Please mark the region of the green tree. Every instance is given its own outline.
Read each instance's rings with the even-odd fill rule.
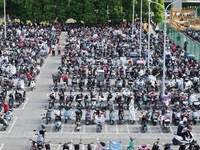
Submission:
[[[125,14],[125,18],[128,22],[132,22],[132,18],[133,10],[132,12],[133,8],[133,0],[123,0],[122,3],[123,10],[126,15]],[[134,4],[135,4],[135,0],[134,0]],[[134,13],[135,15],[135,10]]]
[[[24,22],[27,20],[31,20],[34,23],[38,23],[41,21],[48,21],[52,23],[56,20],[59,22],[65,22],[69,18],[73,18],[78,22],[83,21],[87,24],[100,23],[104,24],[108,22],[108,20],[112,20],[112,22],[117,23],[121,23],[123,19],[125,19],[130,22],[132,21],[132,12],[133,0],[6,0],[6,8],[7,14],[9,14],[11,18],[18,18]],[[154,22],[159,23],[163,18],[163,9],[158,5],[151,3],[151,11],[154,12],[154,16],[152,18]],[[148,13],[148,0],[143,0],[143,21],[147,21],[148,17],[147,13]],[[135,8],[135,19],[137,14],[140,18],[140,4],[141,0],[134,0]],[[0,0],[0,13],[3,14],[3,0]],[[154,1],[164,5],[164,0],[154,0]],[[107,12],[109,8],[109,13]]]
[[[163,13],[164,11],[162,7],[156,4],[151,3],[151,9],[154,14],[154,16],[152,16],[152,19],[156,24],[162,21],[164,17],[163,18]],[[154,1],[159,3],[164,6],[164,0],[154,0]]]
[[[55,14],[56,9],[56,5],[55,5],[54,1],[50,0],[44,0],[44,4],[45,4],[43,8],[43,20],[41,21],[50,21],[48,22],[53,23],[56,18],[56,12]]]
[[[109,3],[110,15],[109,15],[111,20],[114,22],[118,23],[122,22],[125,17],[125,13],[126,14],[123,10],[122,4],[122,0],[109,0]]]
[[[64,23],[65,22],[67,17],[66,13],[67,11],[66,12],[67,8],[67,5],[68,1],[66,0],[56,0],[55,3],[56,8],[55,11],[55,15],[57,19],[58,22]]]
[[[71,18],[76,19],[74,20],[81,21],[82,19],[82,9],[83,11],[82,7],[83,9],[82,5],[81,0],[71,0],[69,3],[69,4],[67,8],[68,12],[67,10],[68,13],[68,17]]]
[[[148,1],[146,0],[142,0],[142,21],[145,22],[147,21],[148,15]],[[135,17],[137,14],[138,18],[140,18],[141,6],[141,0],[134,0],[136,1],[135,4],[135,13],[136,11]]]
[[[94,2],[94,7],[95,7],[94,11],[96,15],[96,22],[105,24],[106,23],[108,22],[107,7],[108,3],[106,2],[108,1],[96,0]]]
[[[96,19],[96,15],[94,11],[95,7],[93,1],[94,0],[84,0],[82,14],[82,19],[79,21],[83,21],[87,24],[94,24]]]
[[[163,11],[162,7],[161,7],[158,5],[151,3],[150,8],[151,10],[150,11],[154,13],[154,16],[152,17],[153,21],[157,23],[161,21],[162,19],[163,21]],[[133,0],[123,0],[123,4],[124,12],[126,13],[126,17],[127,21],[133,22],[132,21],[132,14]],[[143,12],[142,10],[143,14],[143,21],[147,21],[148,19],[148,2],[147,0],[143,0],[143,8],[142,6]],[[140,8],[141,0],[134,0],[134,6],[135,4],[134,11],[135,9],[134,13],[134,17],[136,17],[136,14],[139,18],[140,16]],[[159,3],[163,5],[164,5],[164,0],[154,0],[154,1]]]

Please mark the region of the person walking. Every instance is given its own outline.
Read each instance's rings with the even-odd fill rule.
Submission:
[[[52,56],[55,56],[55,44],[54,42],[51,46],[52,50]]]
[[[57,46],[58,55],[62,54],[61,53],[62,47],[60,44],[60,42]]]

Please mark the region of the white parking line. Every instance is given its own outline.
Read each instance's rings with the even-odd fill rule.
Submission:
[[[50,56],[50,55],[51,54],[47,55],[46,60],[48,60]]]
[[[60,150],[61,146],[59,143],[58,148],[57,150]]]
[[[128,122],[126,120],[126,126],[128,134],[130,133]]]
[[[161,134],[163,134],[161,127],[161,126],[158,122],[158,126]]]
[[[15,123],[16,123],[17,117],[15,117],[13,122],[12,123],[10,128],[7,133],[10,133]]]
[[[108,133],[107,125],[105,125],[105,133]]]
[[[83,125],[83,133],[86,133],[86,128],[85,130],[86,126],[87,125]]]
[[[4,146],[4,143],[2,143],[0,147],[0,150],[2,150]]]
[[[22,110],[23,110],[28,102],[29,98],[26,98],[25,102],[22,108]]]
[[[43,68],[45,68],[46,64],[45,62],[42,67]]]
[[[135,123],[139,133],[140,135],[141,133],[140,127],[137,120]]]
[[[116,127],[116,133],[118,134],[119,133],[118,129],[118,125],[117,120],[115,125]]]
[[[72,125],[73,129],[72,127],[72,132],[73,134],[75,130],[75,126],[73,125]]]
[[[40,73],[37,78],[37,81],[39,79],[42,73],[42,71],[40,71]]]
[[[172,129],[170,125],[170,130],[173,135],[174,133]]]
[[[64,128],[65,124],[66,123],[62,123],[61,128],[61,133],[63,133]]]
[[[152,134],[151,127],[149,126],[147,126],[148,131],[149,129],[150,134]]]
[[[54,123],[51,124],[50,132],[53,132],[54,127]]]

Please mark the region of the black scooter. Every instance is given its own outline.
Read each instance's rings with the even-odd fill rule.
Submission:
[[[92,145],[90,145],[94,143],[92,142],[93,143],[85,144],[83,145],[86,146],[87,150],[92,150]]]
[[[164,149],[165,150],[174,150],[172,149],[171,149],[170,145],[171,147],[171,143],[167,143],[163,145]]]
[[[79,140],[81,141],[77,144],[73,144],[73,143],[73,141],[70,142],[72,143],[74,147],[74,150],[80,150],[80,146],[82,143],[82,139]]]
[[[156,142],[153,143],[152,150],[159,150],[159,145],[158,145],[160,141],[160,138],[158,138]]]

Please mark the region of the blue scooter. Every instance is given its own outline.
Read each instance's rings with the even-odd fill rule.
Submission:
[[[4,117],[7,121],[11,121],[12,117],[13,119],[13,114],[11,109],[8,111],[7,111]]]
[[[55,130],[58,131],[61,129],[61,123],[62,125],[61,116],[56,115],[54,123],[55,127]]]
[[[110,125],[113,125],[115,121],[115,119],[114,110],[111,110],[109,115],[110,121]]]

